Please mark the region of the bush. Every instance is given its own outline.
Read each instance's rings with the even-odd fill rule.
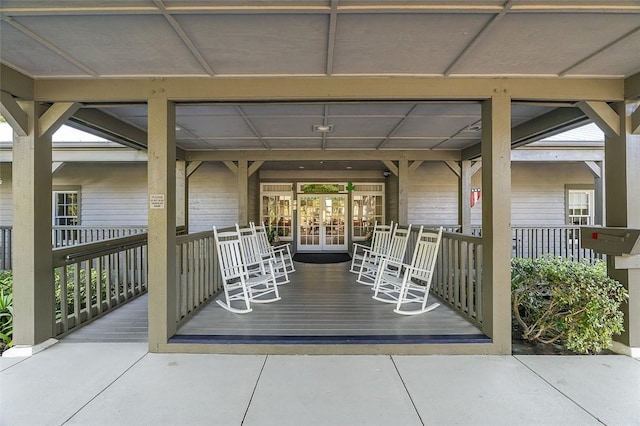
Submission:
[[[0,271],[0,353],[6,348],[12,347],[13,343],[12,339],[13,333],[13,312],[12,287],[13,281],[11,271]]]
[[[530,341],[546,343],[562,343],[569,350],[578,353],[598,353],[605,349],[611,348],[613,335],[623,331],[623,315],[619,308],[628,298],[628,293],[621,284],[607,276],[605,262],[599,261],[593,265],[586,261],[578,262],[563,258],[546,256],[536,259],[513,258],[511,264],[512,296],[513,316],[521,328],[523,338]]]

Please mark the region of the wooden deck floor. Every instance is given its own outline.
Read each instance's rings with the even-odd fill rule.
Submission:
[[[253,312],[246,314],[233,314],[223,309],[215,302],[210,303],[181,327],[171,342],[248,342],[271,343],[299,341],[325,342],[371,342],[389,340],[394,342],[405,341],[441,342],[453,339],[457,342],[464,341],[486,341],[480,330],[444,304],[431,312],[416,316],[404,316],[393,313],[394,305],[382,303],[372,299],[371,287],[356,283],[356,275],[348,272],[349,263],[325,264],[309,264],[296,262],[296,273],[291,274],[291,283],[279,287],[282,300],[273,303],[252,305]]]
[[[371,298],[372,292],[370,288],[355,282],[356,275],[348,272],[349,263],[327,264],[314,264],[296,263],[297,271],[291,275],[291,283],[280,286],[282,300],[269,304],[253,304],[253,312],[241,315],[229,313],[213,301],[204,307],[181,327],[171,342],[232,343],[397,343],[485,342],[489,339],[482,335],[481,331],[445,304],[428,313],[412,317],[398,315],[393,312],[393,305],[377,302]],[[63,342],[125,342],[148,341],[147,296],[144,295],[64,337]]]

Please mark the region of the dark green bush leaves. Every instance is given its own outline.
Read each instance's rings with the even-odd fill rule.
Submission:
[[[612,346],[612,336],[623,331],[623,315],[619,308],[628,298],[627,292],[621,284],[606,275],[606,265],[600,260],[594,266],[587,262],[575,262],[569,259],[548,256],[535,259],[513,258],[511,264],[513,317],[521,327],[524,339],[546,343],[562,342],[569,350],[578,353],[597,353]]]

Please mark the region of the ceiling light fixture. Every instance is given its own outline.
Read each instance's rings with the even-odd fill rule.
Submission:
[[[332,132],[334,126],[332,125],[328,125],[322,124],[324,125],[313,125],[313,130],[314,132],[325,133]]]

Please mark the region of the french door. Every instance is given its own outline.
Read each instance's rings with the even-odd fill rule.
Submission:
[[[346,194],[298,194],[298,247],[298,251],[346,251],[348,239],[346,221],[347,205],[348,199]]]

